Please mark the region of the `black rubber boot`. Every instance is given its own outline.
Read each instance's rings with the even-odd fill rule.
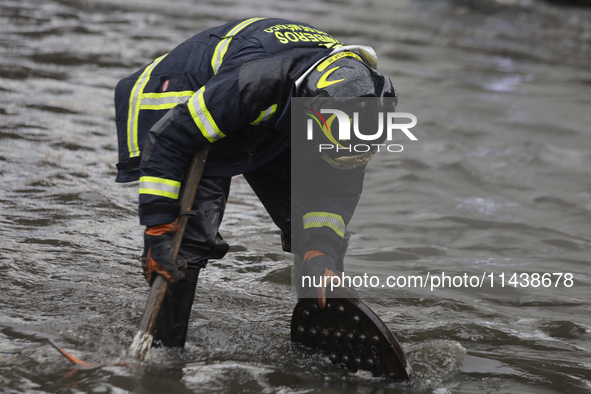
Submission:
[[[200,268],[205,268],[209,259],[220,259],[229,251],[229,246],[222,238],[218,232],[223,216],[225,207],[229,193],[231,178],[202,176],[192,208],[194,216],[189,217],[179,253],[188,261],[188,267],[185,271],[186,277],[175,284],[169,284],[157,322],[153,340],[153,347],[184,347],[186,339],[190,315],[194,298]]]
[[[189,266],[185,271],[187,277],[175,284],[169,284],[157,322],[152,345],[154,347],[184,347],[187,334],[189,320],[193,302],[195,297],[195,292],[200,268]]]

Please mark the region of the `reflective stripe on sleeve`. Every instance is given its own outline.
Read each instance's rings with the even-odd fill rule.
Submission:
[[[150,76],[153,70],[157,65],[166,55],[166,54],[154,60],[151,64],[147,66],[141,75],[137,80],[131,92],[130,96],[127,133],[128,132],[127,140],[129,153],[129,157],[136,157],[140,155],[140,151],[138,141],[138,119],[143,91],[150,78]]]
[[[167,179],[163,178],[145,176],[140,178],[140,183],[139,194],[147,194],[165,197],[173,199],[178,199],[181,183],[180,182]]]
[[[141,95],[140,109],[157,110],[170,109],[174,107],[179,104],[186,102],[194,93],[193,91],[182,91],[178,92],[150,93],[145,93]]]
[[[219,139],[226,137],[218,127],[206,106],[203,95],[206,87],[202,87],[189,99],[188,106],[190,112],[195,123],[198,127],[205,138],[212,143]]]
[[[266,121],[276,112],[277,108],[277,104],[273,104],[268,108],[260,113],[256,120],[251,123],[251,125],[257,125],[265,121]]]
[[[341,216],[333,213],[323,212],[309,212],[303,216],[303,221],[304,229],[323,227],[329,227],[335,231],[339,236],[344,237],[345,229],[345,224]]]
[[[216,74],[221,66],[224,57],[228,49],[229,44],[233,37],[235,35],[243,29],[249,25],[255,22],[267,18],[251,18],[240,23],[229,31],[218,44],[215,48],[211,63],[213,70],[214,74]]]

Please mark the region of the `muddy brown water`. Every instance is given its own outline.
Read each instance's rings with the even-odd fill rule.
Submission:
[[[591,10],[534,0],[431,1],[343,0],[321,1],[220,1],[0,0],[0,366],[0,391],[8,393],[240,392],[395,393],[576,393],[591,392],[590,224],[591,106]],[[497,283],[481,287],[364,289],[361,295],[395,333],[406,350],[418,378],[411,387],[346,373],[322,356],[295,348],[289,341],[289,318],[296,301],[290,286],[290,256],[280,251],[279,235],[245,182],[236,177],[223,230],[233,252],[203,270],[185,352],[154,350],[148,363],[135,367],[115,366],[86,371],[73,369],[44,339],[51,338],[85,361],[100,362],[124,359],[140,318],[148,292],[137,263],[143,240],[136,216],[137,184],[115,185],[116,140],[114,128],[113,90],[117,81],[200,30],[235,18],[277,16],[308,22],[348,43],[369,44],[379,53],[379,69],[392,79],[401,96],[398,110],[415,114],[420,121],[413,130],[419,141],[403,141],[404,152],[378,155],[369,165],[365,190],[350,229],[353,235],[347,266],[350,274],[395,275],[493,275]],[[507,282],[512,274],[572,274],[572,281],[501,287],[498,275],[505,273]]]

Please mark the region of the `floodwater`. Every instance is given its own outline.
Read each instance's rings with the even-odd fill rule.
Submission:
[[[335,0],[167,1],[141,0],[0,0],[0,353],[0,391],[8,393],[242,392],[363,393],[591,393],[591,310],[590,306],[591,206],[591,9],[536,0]],[[153,350],[148,363],[132,366],[108,366],[92,370],[76,370],[45,341],[49,337],[85,361],[101,363],[125,359],[149,292],[138,266],[143,241],[136,214],[137,184],[114,184],[116,155],[113,92],[116,82],[200,30],[235,18],[277,16],[308,22],[346,42],[373,45],[379,56],[379,69],[393,80],[401,98],[398,111],[414,113],[420,122],[412,130],[418,141],[399,136],[404,152],[379,154],[369,164],[363,198],[349,229],[353,235],[347,265],[349,274],[396,275],[452,275],[495,279],[481,287],[361,289],[362,297],[398,336],[417,375],[411,386],[346,373],[322,356],[293,347],[289,339],[289,320],[296,301],[290,286],[290,255],[281,252],[279,235],[245,182],[237,177],[222,230],[232,249],[225,259],[212,262],[201,274],[185,352]],[[509,284],[512,274],[544,275],[549,279]]]

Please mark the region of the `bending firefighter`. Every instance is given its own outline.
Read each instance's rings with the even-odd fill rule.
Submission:
[[[156,346],[184,346],[199,271],[212,259],[221,259],[230,249],[218,232],[223,216],[232,177],[239,174],[244,176],[281,232],[283,249],[295,254],[296,274],[321,277],[341,274],[348,237],[346,226],[353,214],[362,190],[365,166],[374,152],[333,152],[326,154],[315,153],[298,159],[298,178],[292,175],[292,133],[306,133],[305,129],[291,130],[291,105],[293,97],[395,97],[396,93],[389,79],[377,72],[375,52],[367,46],[346,46],[326,33],[304,23],[272,18],[252,18],[232,22],[203,31],[118,83],[115,94],[116,116],[119,145],[118,182],[139,181],[139,222],[146,227],[142,262],[146,278],[151,285],[156,274],[161,274],[171,283],[161,311],[154,338]],[[209,155],[193,206],[196,214],[189,219],[177,261],[172,261],[172,235],[177,231],[178,195],[187,166],[195,153],[210,145]],[[314,297],[322,309],[326,301],[324,287],[306,288],[299,286],[298,297]]]

